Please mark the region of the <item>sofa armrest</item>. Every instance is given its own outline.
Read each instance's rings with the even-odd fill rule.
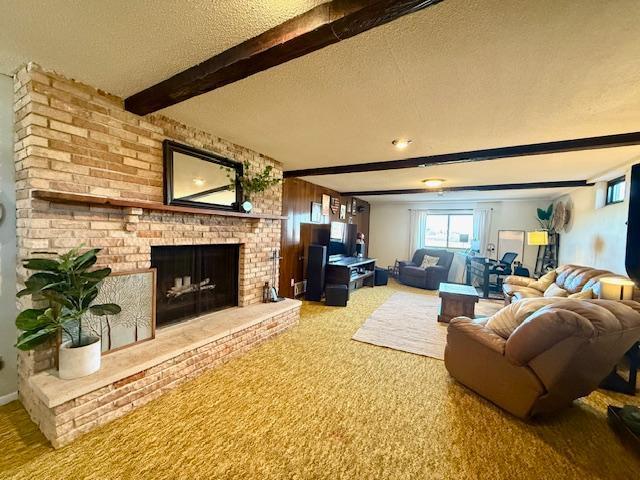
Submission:
[[[408,266],[416,266],[415,264],[410,261],[400,261],[399,263],[399,267],[400,269]]]
[[[447,334],[447,342],[455,337],[460,336],[468,340],[474,341],[499,354],[504,356],[506,341],[501,337],[493,332],[482,323],[475,322],[467,317],[456,317],[450,321]]]
[[[519,286],[528,287],[532,284],[538,280],[532,278],[513,275],[511,275],[504,278],[503,284],[507,284]]]

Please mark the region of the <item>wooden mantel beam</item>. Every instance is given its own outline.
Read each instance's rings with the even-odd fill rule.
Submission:
[[[481,161],[497,159],[569,152],[640,145],[640,132],[627,133],[548,142],[470,151],[440,154],[396,160],[374,162],[294,170],[284,171],[284,178],[353,173],[423,167],[435,165]]]
[[[441,187],[429,189],[428,188],[410,189],[380,190],[341,192],[345,196],[369,196],[392,195],[414,194],[427,193],[449,192],[470,191],[486,191],[509,190],[539,189],[552,188],[582,187],[594,185],[586,180],[566,180],[562,181],[537,182],[525,183],[501,184],[487,185],[465,186]]]
[[[320,5],[277,26],[257,36],[247,40],[207,60],[127,98],[125,102],[125,109],[139,115],[148,114],[210,91],[331,45],[442,1],[438,0],[334,0]]]

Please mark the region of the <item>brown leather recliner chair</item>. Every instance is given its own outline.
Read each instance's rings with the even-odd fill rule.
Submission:
[[[553,412],[569,406],[576,399],[590,394],[612,370],[614,366],[640,337],[640,303],[634,301],[580,300],[550,298],[525,299],[505,307],[490,318],[474,320],[464,317],[453,318],[449,324],[445,354],[445,365],[450,374],[461,383],[514,415],[525,419],[540,413]]]

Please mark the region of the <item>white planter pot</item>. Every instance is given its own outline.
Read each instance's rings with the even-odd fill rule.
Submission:
[[[71,348],[71,342],[65,342],[60,346],[59,357],[59,377],[62,379],[73,379],[89,375],[99,370],[101,363],[101,341],[98,337],[94,342],[86,346]]]

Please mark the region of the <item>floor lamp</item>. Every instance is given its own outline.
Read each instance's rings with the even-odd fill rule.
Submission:
[[[542,270],[544,267],[544,262],[545,254],[543,254],[542,260],[540,257],[540,249],[544,246],[546,252],[546,248],[549,244],[549,233],[545,229],[540,231],[535,231],[527,232],[527,244],[531,246],[538,246],[538,250],[534,272],[534,276],[542,274]],[[540,268],[538,265],[540,262]]]

